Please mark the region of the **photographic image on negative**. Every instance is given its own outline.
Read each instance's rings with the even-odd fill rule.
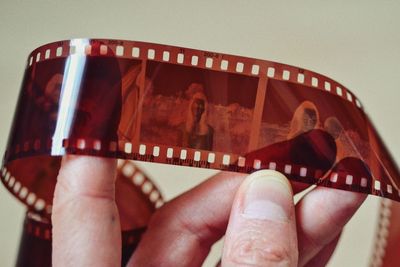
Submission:
[[[147,85],[143,104],[140,140],[144,142],[212,151],[240,154],[246,153],[248,149],[258,83],[258,78],[240,74],[217,71],[154,61],[148,61],[146,71],[146,83],[151,85]]]
[[[371,152],[370,148],[365,115],[362,111],[355,107],[354,103],[336,95],[330,94],[322,90],[294,83],[279,80],[269,79],[267,85],[259,137],[258,149],[250,153],[248,158],[261,160],[265,165],[269,162],[279,162],[285,164],[291,164],[321,171],[317,178],[327,177],[333,172],[350,173],[354,175],[354,180],[359,186],[363,177],[372,179],[370,169],[368,165]]]
[[[339,160],[345,157],[361,157],[366,158],[368,151],[368,135],[366,129],[366,122],[363,113],[352,103],[340,97],[321,90],[302,85],[284,81],[269,79],[265,98],[259,142],[259,148],[267,146],[274,143],[292,139],[304,133],[317,129],[327,132],[335,141],[337,148],[336,158]]]

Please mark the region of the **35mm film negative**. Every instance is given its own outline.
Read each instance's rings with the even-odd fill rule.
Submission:
[[[54,189],[61,157],[66,154],[81,154],[249,173],[259,169],[274,169],[282,172],[291,180],[380,196],[400,201],[400,177],[399,170],[365,112],[360,100],[343,85],[325,76],[300,68],[269,61],[185,48],[132,41],[93,39],[74,39],[47,44],[36,49],[29,55],[16,111],[1,171],[1,180],[10,192],[27,205],[28,211],[17,265],[25,266],[29,260],[34,248],[49,252],[51,248],[51,225],[49,220]],[[129,161],[119,161],[116,196],[119,207],[123,232],[123,243],[133,249],[156,206],[163,205],[161,193],[146,175]],[[399,211],[397,204],[384,199],[377,234],[375,253],[370,266],[393,266],[393,257],[398,244],[398,230],[395,226]],[[135,210],[131,209],[131,203],[135,203]]]
[[[325,76],[300,68],[273,62],[212,52],[142,42],[98,39],[74,39],[45,45],[34,50],[29,57],[15,116],[3,162],[1,174],[3,183],[20,199],[41,208],[39,199],[51,199],[52,191],[43,192],[40,184],[43,168],[47,165],[47,177],[55,177],[59,167],[55,157],[67,154],[84,154],[249,173],[259,169],[273,169],[283,172],[292,180],[381,196],[400,201],[400,171],[364,111],[359,99],[344,86]]]
[[[118,164],[116,184],[116,202],[120,218],[122,233],[122,255],[121,266],[125,266],[139,242],[146,228],[150,218],[158,206],[163,205],[163,198],[161,193],[157,187],[147,175],[143,172],[132,162],[125,160],[120,160]],[[51,262],[52,248],[52,226],[50,217],[48,213],[43,214],[39,214],[31,209],[26,213],[16,266],[19,267],[48,267],[52,266]],[[46,207],[51,207],[50,204]]]

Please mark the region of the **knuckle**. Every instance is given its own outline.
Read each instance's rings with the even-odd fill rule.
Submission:
[[[236,238],[233,241],[227,256],[228,260],[236,264],[239,264],[255,266],[291,266],[292,260],[294,256],[295,252],[291,251],[291,247],[283,243],[274,241],[265,237],[261,231],[245,231],[238,234]]]

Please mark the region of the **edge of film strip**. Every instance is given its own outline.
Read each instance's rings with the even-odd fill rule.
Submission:
[[[142,194],[146,196],[149,203],[155,209],[160,207],[164,204],[164,200],[163,196],[161,192],[156,185],[148,176],[148,175],[135,164],[130,161],[126,160],[118,160],[118,165],[117,170],[119,170],[121,175],[123,175],[126,179],[130,180],[135,187],[140,189]]]
[[[400,201],[400,190],[398,190],[391,184],[387,184],[379,180],[375,179],[369,182],[366,177],[359,177],[359,182],[352,173],[342,173],[331,172],[328,177],[322,177],[322,171],[309,169],[305,166],[300,166],[278,162],[264,162],[258,159],[254,159],[250,164],[246,161],[246,157],[229,153],[213,152],[189,148],[173,147],[164,145],[148,144],[143,143],[137,144],[122,141],[118,143],[113,141],[105,143],[100,140],[87,140],[82,138],[74,140],[64,140],[63,147],[66,151],[76,154],[81,154],[100,155],[105,152],[112,156],[129,160],[137,160],[149,162],[165,163],[172,165],[188,166],[248,173],[262,169],[267,169],[276,170],[288,175],[294,175],[304,182],[328,185],[329,187],[373,194],[373,195],[384,196],[391,199]],[[130,162],[126,161],[120,161],[119,167],[124,175],[131,178],[132,183],[141,188],[143,194],[147,195],[150,201],[158,207],[163,204],[161,194],[155,186],[137,166]],[[51,206],[36,198],[35,194],[31,192],[25,187],[3,167],[1,170],[1,180],[11,193],[24,202],[38,211],[44,209],[51,210]],[[41,152],[41,146],[34,148]],[[51,140],[48,142],[42,142],[46,147]],[[37,141],[31,141],[33,145]],[[15,157],[20,156],[16,152]],[[158,191],[156,194],[154,190]]]
[[[126,160],[119,160],[117,170],[119,170],[119,175],[123,175],[126,179],[130,180],[135,187],[140,189],[141,193],[145,196],[149,205],[156,209],[160,207],[165,203],[161,192],[158,188],[138,166],[131,162]],[[0,175],[1,181],[8,190],[23,203],[27,204],[29,210],[32,210],[40,214],[50,215],[52,210],[52,206],[44,200],[38,197],[25,186],[15,177],[8,171],[6,167],[2,167]]]
[[[24,223],[23,227],[25,232],[28,234],[44,240],[51,240],[52,238],[52,229],[51,222],[46,220],[46,219],[37,214],[28,211],[26,214]]]
[[[74,55],[110,56],[121,58],[145,60],[151,60],[207,69],[236,73],[252,76],[264,77],[274,79],[286,81],[303,85],[316,89],[322,90],[328,93],[339,96],[343,99],[352,103],[362,111],[363,107],[360,101],[348,88],[328,77],[315,72],[289,65],[270,61],[251,58],[220,53],[166,45],[135,41],[98,39],[72,39],[46,44],[32,51],[28,57],[27,68],[39,62],[51,59],[66,57]]]
[[[380,208],[379,219],[376,232],[375,237],[373,252],[370,259],[369,267],[381,267],[386,253],[386,249],[388,242],[389,228],[392,222],[391,217],[391,212],[392,204],[391,200],[386,199],[382,199],[380,204]]]
[[[0,177],[3,184],[13,195],[28,206],[28,209],[34,210],[40,214],[44,214],[51,215],[52,206],[42,199],[37,197],[35,193],[31,191],[9,172],[6,167],[2,167]]]
[[[28,211],[26,214],[24,225],[23,227],[25,232],[29,235],[36,237],[43,240],[52,241],[52,225],[50,221],[45,221],[45,218],[43,218],[39,215]],[[122,231],[122,245],[129,245],[134,244],[139,242],[142,234],[146,231],[146,227],[139,228],[130,230]]]

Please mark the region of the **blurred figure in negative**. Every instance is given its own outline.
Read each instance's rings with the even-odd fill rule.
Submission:
[[[297,108],[294,113],[290,126],[290,131],[288,135],[287,139],[291,139],[295,137],[300,134],[305,133],[309,131],[314,129],[318,129],[320,125],[320,120],[318,111],[316,107],[312,102],[308,101],[303,101]]]
[[[205,94],[201,92],[196,92],[192,97],[190,102],[186,121],[182,127],[182,146],[187,147],[208,150],[212,150],[213,142],[213,137],[214,131],[212,127],[207,124],[207,114],[208,102]]]

